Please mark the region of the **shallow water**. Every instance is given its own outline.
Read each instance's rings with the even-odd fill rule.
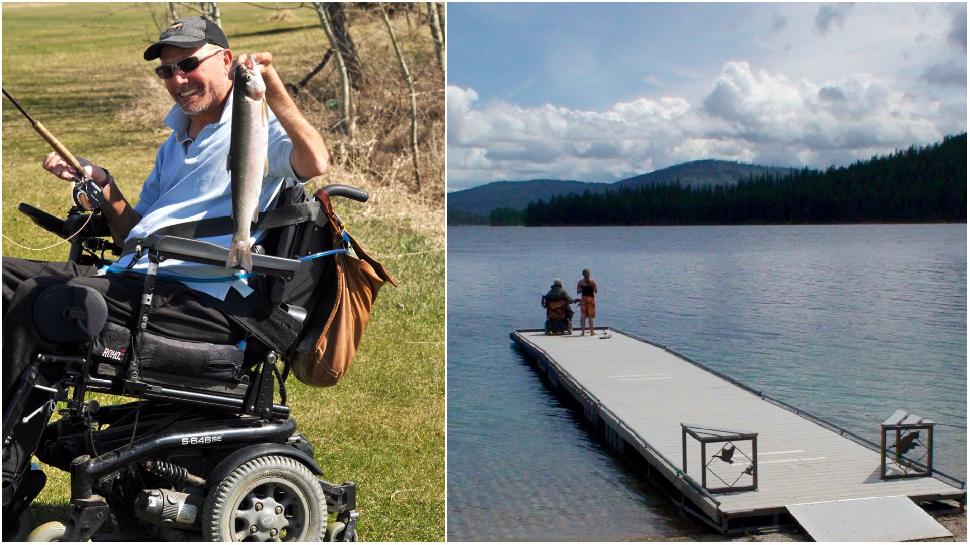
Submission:
[[[657,539],[704,533],[705,527],[678,514],[669,501],[591,437],[510,345],[508,333],[515,328],[540,328],[544,316],[538,300],[556,276],[572,291],[583,267],[589,267],[599,285],[597,326],[613,326],[663,345],[878,443],[878,424],[900,407],[937,421],[935,466],[963,480],[966,475],[966,225],[921,225],[566,228],[448,228],[448,538],[455,540],[602,540]]]

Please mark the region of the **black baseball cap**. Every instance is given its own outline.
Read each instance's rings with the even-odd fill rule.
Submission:
[[[229,49],[228,39],[218,25],[203,16],[193,16],[178,20],[160,34],[158,41],[147,48],[144,53],[144,60],[149,61],[159,58],[161,48],[167,45],[189,49],[199,47],[207,43],[211,43]]]

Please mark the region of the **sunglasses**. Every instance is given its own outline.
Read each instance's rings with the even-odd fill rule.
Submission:
[[[224,49],[215,52],[201,59],[194,56],[183,59],[175,63],[161,65],[155,68],[155,72],[158,77],[162,79],[168,79],[174,76],[176,70],[181,73],[186,74],[191,72],[198,68],[200,64],[224,50]]]

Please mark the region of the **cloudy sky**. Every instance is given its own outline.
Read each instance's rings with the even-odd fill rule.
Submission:
[[[927,144],[967,130],[967,4],[449,4],[448,8],[448,189],[454,191],[493,181],[551,178],[609,182],[691,160],[715,158],[779,166],[820,167],[843,164],[917,144]]]

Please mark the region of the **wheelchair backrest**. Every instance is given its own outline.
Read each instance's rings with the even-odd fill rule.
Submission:
[[[554,320],[561,320],[566,318],[568,304],[565,299],[558,299],[556,300],[547,300],[546,304],[547,308],[547,318]]]
[[[291,307],[297,307],[315,315],[328,315],[335,304],[337,294],[336,267],[334,258],[330,256],[306,261],[306,266],[289,281],[276,278],[265,278],[257,290],[275,304],[281,303]],[[342,239],[322,212],[317,220],[275,228],[268,231],[262,243],[267,254],[293,259],[297,259],[334,249]],[[306,202],[313,199],[306,194],[301,184],[281,189],[275,208]],[[308,315],[307,320],[313,319]]]

